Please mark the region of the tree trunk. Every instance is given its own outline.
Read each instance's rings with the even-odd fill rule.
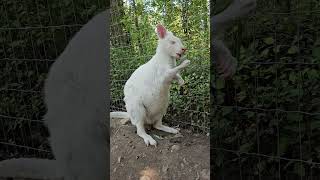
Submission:
[[[111,36],[111,44],[114,48],[115,47],[127,46],[131,44],[130,33],[125,30],[125,26],[124,23],[118,21],[121,19],[125,16],[124,6],[123,5],[123,1],[121,0],[111,0],[111,10],[112,8],[111,15],[111,24],[110,28]]]
[[[188,18],[187,14],[188,10],[188,2],[190,1],[186,0],[183,2],[182,9],[182,26],[184,34],[188,37],[188,32],[189,34],[188,27]]]
[[[204,31],[207,31],[208,27],[208,17],[207,12],[208,10],[207,5],[202,8],[204,8],[203,12],[205,12],[205,13],[202,19],[203,19],[204,23]]]
[[[143,54],[143,48],[141,42],[141,36],[140,32],[142,30],[140,29],[137,15],[136,4],[135,0],[132,0],[132,4],[134,15],[134,21],[136,29],[136,30],[138,33],[138,43],[139,53],[142,54]]]

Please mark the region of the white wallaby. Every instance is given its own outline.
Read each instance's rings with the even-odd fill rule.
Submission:
[[[21,178],[44,179],[83,180],[105,180],[109,178],[107,169],[109,161],[109,147],[108,127],[104,127],[103,121],[109,116],[106,110],[107,103],[106,96],[108,92],[107,83],[107,71],[106,54],[108,41],[106,29],[108,20],[109,9],[95,16],[86,24],[82,27],[79,31],[70,41],[65,49],[50,68],[44,87],[45,103],[48,109],[44,117],[44,121],[48,128],[50,135],[49,142],[55,159],[24,158],[8,159],[0,162],[0,179],[4,177]]]
[[[155,55],[146,63],[142,65],[134,71],[130,78],[127,81],[124,87],[124,99],[127,112],[111,112],[109,117],[125,118],[129,118],[132,124],[136,126],[138,135],[143,138],[146,145],[157,145],[156,141],[151,136],[146,133],[144,126],[146,124],[151,124],[156,129],[171,133],[179,133],[176,129],[166,126],[162,124],[162,119],[166,112],[168,107],[170,95],[170,88],[173,80],[177,80],[180,86],[184,85],[184,81],[178,72],[185,68],[190,64],[190,60],[184,60],[180,65],[176,66],[176,60],[181,58],[185,54],[186,49],[179,38],[175,36],[162,25],[158,24],[156,27],[156,32],[158,36],[158,46]]]

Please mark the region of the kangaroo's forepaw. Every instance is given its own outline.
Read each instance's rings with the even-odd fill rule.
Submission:
[[[179,86],[183,86],[185,83],[186,82],[182,79],[178,79],[178,84]]]
[[[181,63],[183,63],[183,67],[184,65],[185,67],[189,65],[191,62],[190,60],[185,60]]]

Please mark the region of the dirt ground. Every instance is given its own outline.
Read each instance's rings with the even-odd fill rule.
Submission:
[[[210,148],[209,137],[205,135],[195,134],[188,130],[181,129],[179,134],[175,135],[155,130],[147,130],[147,133],[153,137],[158,142],[157,147],[151,146],[147,147],[144,143],[143,139],[138,136],[135,131],[136,129],[130,122],[119,119],[111,119],[111,141],[110,180],[210,180]],[[23,178],[15,178],[15,180],[27,180]],[[0,180],[4,180],[6,179],[0,178]]]
[[[123,120],[113,119],[111,122],[111,177],[112,180],[189,180],[210,180],[210,148],[209,137],[205,135],[194,134],[190,131],[181,129],[179,135],[173,135],[155,130],[148,130],[147,133],[153,137],[157,142],[157,147],[149,146],[148,148],[144,143],[143,139],[138,136],[135,131],[136,129],[131,123]]]

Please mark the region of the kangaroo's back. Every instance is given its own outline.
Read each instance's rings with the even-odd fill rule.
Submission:
[[[98,180],[105,180],[109,178],[107,170],[109,158],[108,145],[108,129],[102,121],[108,119],[106,107],[109,103],[106,101],[108,94],[108,74],[106,61],[107,55],[106,51],[108,43],[106,28],[109,9],[95,16],[76,34],[56,61],[51,67],[45,83],[45,103],[48,109],[44,118],[50,134],[50,141],[51,148],[56,160],[38,159],[12,159],[0,162],[0,176],[9,177],[34,178],[39,177],[43,178],[62,177],[66,180],[76,179],[81,180],[95,179]]]

